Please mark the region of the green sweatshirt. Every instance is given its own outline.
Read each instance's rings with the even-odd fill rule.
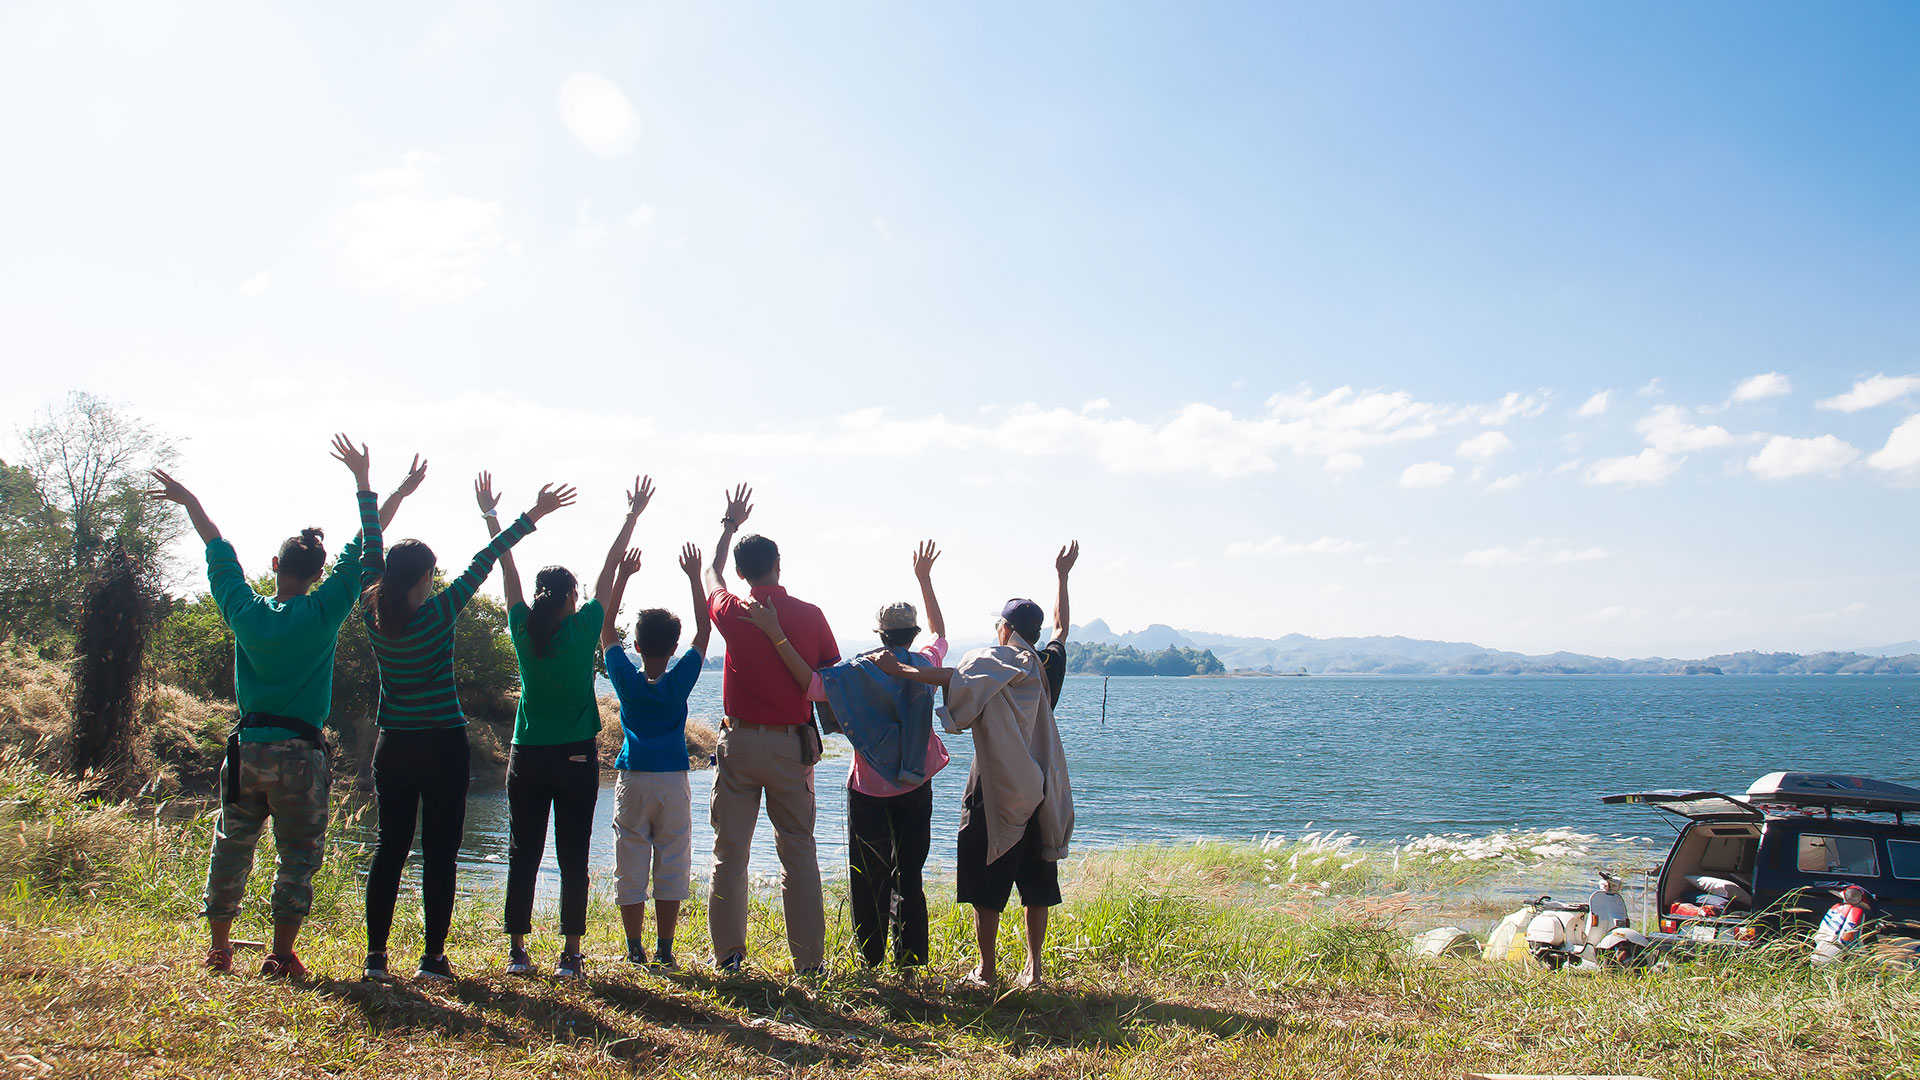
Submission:
[[[553,745],[585,741],[597,737],[601,727],[595,684],[595,667],[604,610],[598,600],[590,600],[561,623],[545,656],[536,655],[529,631],[530,607],[524,603],[514,605],[509,612],[509,628],[519,667],[522,688],[512,739],[515,745]]]
[[[283,601],[254,592],[230,543],[221,538],[206,546],[210,589],[224,620],[235,635],[235,691],[241,712],[287,716],[322,726],[330,714],[336,643],[341,626],[357,601],[363,564],[379,567],[383,555],[376,497],[369,491],[358,492],[362,536],[346,545],[328,577],[307,594]],[[292,738],[294,733],[280,728],[249,728],[242,731],[241,741],[258,742]]]

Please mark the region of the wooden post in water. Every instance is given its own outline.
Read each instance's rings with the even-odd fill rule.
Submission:
[[[1106,713],[1109,679],[1108,677],[1103,676],[1103,688],[1102,707],[1100,724],[1103,728],[1106,717]]]

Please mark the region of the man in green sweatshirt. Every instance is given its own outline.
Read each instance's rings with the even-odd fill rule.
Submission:
[[[347,545],[326,580],[322,530],[312,527],[285,541],[272,565],[277,578],[274,596],[254,592],[235,553],[188,489],[158,469],[150,497],[182,505],[205,546],[211,595],[235,638],[235,693],[241,714],[221,770],[221,807],[212,847],[204,905],[212,940],[205,965],[220,972],[232,971],[231,926],[244,895],[260,832],[272,817],[279,866],[272,894],[273,944],[260,972],[267,977],[301,977],[307,972],[294,951],[295,938],[311,905],[313,876],[322,862],[329,806],[330,774],[322,728],[330,713],[336,640],[358,597],[362,570],[382,565],[382,532],[403,499],[424,479],[425,463],[417,460],[385,507],[377,507],[369,482],[369,455],[343,436],[335,436],[332,456],[349,466],[356,482],[362,535]]]

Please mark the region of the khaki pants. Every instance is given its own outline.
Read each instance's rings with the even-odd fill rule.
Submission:
[[[715,838],[708,918],[716,962],[746,951],[749,855],[763,790],[782,868],[781,887],[789,948],[796,970],[823,963],[825,930],[821,882],[814,835],[816,808],[812,765],[803,764],[804,743],[798,733],[740,728],[723,731],[717,750],[710,816]]]

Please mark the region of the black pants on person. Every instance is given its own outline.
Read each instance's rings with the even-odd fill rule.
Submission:
[[[596,743],[590,739],[575,743],[548,745],[515,745],[511,748],[507,772],[510,819],[509,867],[504,922],[508,934],[532,933],[532,910],[551,808],[557,860],[561,876],[561,933],[568,935],[585,934],[588,899],[588,858],[599,784],[599,764]]]
[[[379,816],[377,845],[367,879],[366,912],[369,952],[385,952],[392,924],[399,883],[413,845],[416,817],[421,825],[424,956],[443,953],[454,906],[456,861],[462,839],[470,772],[470,747],[463,727],[414,730],[381,730],[374,753],[373,774]]]
[[[848,788],[848,836],[851,907],[857,941],[865,963],[876,967],[884,961],[890,923],[893,931],[895,964],[901,968],[923,966],[929,955],[929,927],[922,872],[929,852],[933,786],[930,781],[903,795],[879,798]]]

